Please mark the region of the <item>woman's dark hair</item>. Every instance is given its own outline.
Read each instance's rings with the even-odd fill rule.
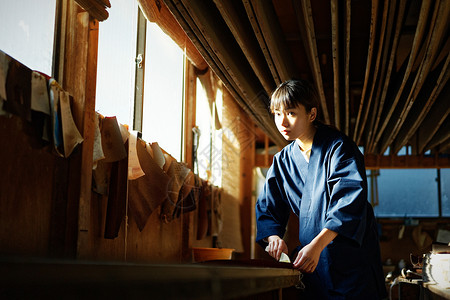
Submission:
[[[284,82],[279,85],[272,94],[270,104],[270,109],[272,113],[276,110],[279,110],[281,107],[285,109],[295,108],[301,104],[306,108],[306,112],[310,112],[314,106],[319,112],[319,102],[317,93],[315,89],[308,81],[300,79],[292,79]]]

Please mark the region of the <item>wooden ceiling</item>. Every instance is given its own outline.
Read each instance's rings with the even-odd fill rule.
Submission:
[[[448,81],[449,77],[450,48],[449,29],[450,1],[410,0],[272,0],[216,0],[212,1],[196,0],[163,0],[165,4],[201,55],[244,109],[275,144],[281,146],[286,143],[274,126],[268,107],[269,95],[280,82],[293,77],[312,80],[319,92],[322,118],[326,123],[333,124],[351,137],[365,149],[365,153],[382,154],[389,150],[389,154],[395,154],[405,145],[410,146],[410,154],[423,154],[429,150],[433,153],[446,154],[450,153],[450,93]]]

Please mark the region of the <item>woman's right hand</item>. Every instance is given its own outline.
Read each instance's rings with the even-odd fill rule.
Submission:
[[[287,254],[288,254],[288,249],[287,245],[283,239],[282,240],[278,235],[268,236],[267,240],[269,244],[266,248],[266,251],[273,257],[274,257],[278,262],[282,253],[283,252]]]

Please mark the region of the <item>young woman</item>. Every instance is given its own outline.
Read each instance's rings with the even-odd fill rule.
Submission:
[[[363,156],[354,142],[338,131],[317,121],[318,99],[314,90],[308,82],[301,80],[290,80],[281,84],[273,93],[271,99],[271,109],[274,114],[276,126],[283,136],[292,142],[275,155],[272,166],[268,171],[265,184],[256,204],[257,230],[257,242],[267,249],[270,255],[278,260],[283,252],[288,254],[288,248],[283,238],[291,209],[299,218],[299,233],[300,249],[293,259],[293,266],[305,274],[303,281],[305,285],[304,296],[308,299],[381,299],[386,297],[386,292],[381,264],[376,222],[372,208],[367,199],[367,182]]]

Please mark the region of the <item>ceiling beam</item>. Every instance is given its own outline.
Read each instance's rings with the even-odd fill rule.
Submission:
[[[377,134],[373,144],[373,148],[376,149],[381,138],[388,124],[391,119],[397,105],[410,76],[412,68],[417,56],[421,46],[424,33],[426,29],[427,21],[431,5],[431,0],[424,0],[421,6],[419,18],[414,37],[413,43],[404,75],[400,85],[398,89],[395,93],[395,97],[388,111],[384,116],[384,121],[381,125],[381,127],[377,129]],[[384,153],[385,149],[378,149],[378,153]]]
[[[450,54],[449,54],[445,63],[441,70],[438,74],[438,78],[432,75],[428,76],[427,81],[422,91],[411,110],[406,120],[404,125],[399,132],[394,144],[395,146],[394,151],[400,151],[400,145],[405,145],[408,141],[415,133],[424,120],[437,99],[449,105],[449,98],[439,98],[439,96],[444,87],[448,82],[450,75]]]
[[[346,23],[345,30],[345,63],[344,61],[345,69],[344,73],[345,87],[345,108],[344,131],[347,136],[350,134],[350,75],[350,52],[351,30],[351,0],[346,0],[346,4],[345,25]]]
[[[382,117],[385,103],[391,81],[392,73],[395,63],[398,46],[399,44],[400,34],[403,24],[405,16],[407,0],[400,0],[398,12],[396,19],[395,32],[393,39],[392,46],[390,52],[389,61],[387,69],[384,80],[384,84],[382,90],[380,102],[379,102],[376,115],[375,123],[372,130],[373,131],[369,141],[367,144],[367,149],[368,153],[373,153],[375,149],[374,148],[374,141],[375,137],[374,134],[378,131],[378,127]]]
[[[334,105],[334,124],[338,129],[342,129],[340,113],[340,65],[339,39],[339,5],[338,0],[331,0],[331,21],[332,43],[332,48],[333,70],[333,77]]]
[[[431,108],[418,130],[418,143],[417,147],[419,153],[423,153],[429,149],[425,147],[430,141],[450,113],[450,107],[448,103],[448,99],[450,99],[450,88],[447,84],[443,90],[436,102]]]
[[[380,46],[378,49],[378,53],[376,65],[376,70],[377,78],[372,83],[372,87],[369,100],[368,108],[366,111],[364,119],[368,122],[364,142],[365,149],[368,149],[374,130],[377,112],[381,109],[380,107],[382,88],[384,87],[386,78],[386,72],[388,72],[389,60],[389,54],[392,50],[392,33],[394,26],[394,22],[396,14],[396,2],[385,0],[383,14],[383,18],[380,41]],[[365,126],[363,123],[363,129]],[[371,112],[369,116],[369,111]]]
[[[254,32],[262,52],[265,58],[268,67],[271,73],[276,85],[279,85],[282,81],[277,71],[274,60],[270,55],[269,49],[264,38],[262,31],[259,24],[257,20],[258,19],[256,13],[253,8],[251,0],[243,0],[243,3]]]
[[[353,138],[357,144],[359,144],[363,131],[362,125],[360,125],[364,106],[365,106],[365,102],[366,94],[369,82],[369,78],[372,78],[372,74],[371,67],[374,53],[374,49],[376,41],[376,31],[378,20],[378,10],[379,4],[378,0],[373,0],[372,3],[371,16],[370,37],[366,64],[363,88],[359,107],[357,115]]]
[[[446,120],[444,122],[433,137],[429,142],[426,147],[427,149],[431,149],[437,147],[442,144],[447,143],[450,138],[450,117],[447,116]]]
[[[312,12],[311,4],[310,0],[306,0],[300,1],[292,0],[292,4],[296,13],[299,28],[302,34],[302,39],[306,42],[305,49],[307,53],[309,53],[308,57],[312,68],[312,72],[314,79],[315,85],[318,93],[322,111],[324,116],[324,121],[328,124],[330,124],[330,119],[327,106],[323,84],[322,74],[321,72],[319,58],[316,41],[316,36],[314,28],[314,22]]]
[[[249,22],[246,22],[244,18],[240,17],[239,12],[240,8],[243,7],[241,1],[213,0],[228,26],[247,59],[266,92],[269,96],[275,87],[275,83],[268,68],[263,54]]]
[[[276,69],[282,83],[283,82],[294,77],[298,77],[298,72],[296,68],[292,54],[289,50],[289,46],[286,40],[274,8],[272,1],[262,0],[251,0],[251,3],[260,28],[266,45],[267,45],[269,54],[273,61]]]
[[[394,140],[399,132],[407,117],[424,84],[426,79],[430,72],[438,53],[437,51],[441,46],[447,31],[447,23],[449,15],[449,11],[446,7],[447,2],[443,1],[437,1],[436,3],[434,12],[432,17],[427,41],[426,52],[422,60],[413,84],[413,88],[410,91],[406,101],[403,106],[400,114],[398,118],[394,116],[393,121],[395,122],[393,127],[390,128],[385,136],[381,145],[381,150],[385,151]],[[407,142],[396,144],[393,150],[398,151]]]

